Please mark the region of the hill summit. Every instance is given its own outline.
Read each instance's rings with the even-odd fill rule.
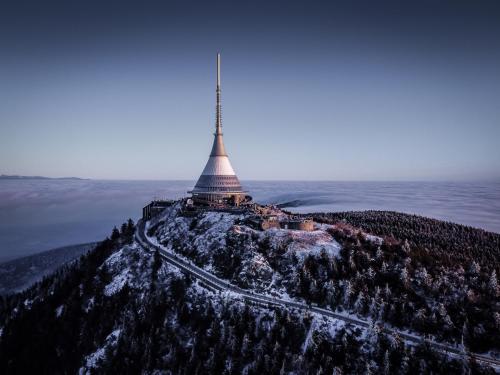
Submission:
[[[186,210],[185,201],[177,201],[150,220],[125,224],[89,253],[25,291],[2,299],[0,307],[0,372],[5,373],[172,373],[252,374],[257,373],[457,373],[461,372],[490,373],[499,349],[499,299],[497,278],[500,236],[471,228],[414,216],[387,212],[319,214],[301,218],[273,207],[266,219],[278,221],[284,225],[263,225],[262,217],[249,210]],[[312,220],[313,226],[302,231],[284,226],[291,221]],[[453,240],[447,244],[441,241],[446,237]]]

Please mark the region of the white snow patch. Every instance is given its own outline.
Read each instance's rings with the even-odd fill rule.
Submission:
[[[214,247],[222,247],[226,246],[226,238],[227,233],[233,226],[237,216],[226,213],[218,212],[206,212],[198,224],[198,226],[203,227],[208,225],[208,228],[202,233],[198,235],[194,241],[194,245],[198,252],[202,254],[205,253]]]
[[[87,303],[84,309],[86,313],[90,311],[94,305],[94,297],[91,297],[87,302]]]
[[[115,345],[120,335],[121,331],[119,328],[110,333],[107,337],[104,344],[101,348],[98,348],[95,352],[91,354],[86,357],[86,369],[80,367],[79,374],[82,375],[86,375],[92,373],[88,370],[96,367],[99,360],[104,359],[104,357],[107,347],[112,346],[110,345]]]
[[[64,309],[64,305],[60,305],[60,306],[56,308],[55,313],[56,313],[56,317],[59,318],[61,316]]]
[[[310,328],[309,329],[302,347],[302,352],[304,355],[307,349],[310,344],[313,332],[314,332],[316,325],[316,318],[314,315],[313,317]]]
[[[330,224],[322,223],[316,223],[315,221],[314,226],[314,228],[317,230],[321,230],[326,231],[326,230],[335,228],[335,226]]]
[[[364,234],[365,239],[368,241],[377,245],[382,245],[383,243],[383,239],[380,237],[374,235],[368,234]]]
[[[120,291],[124,286],[130,278],[129,271],[130,270],[126,269],[119,274],[115,276],[114,277],[112,281],[105,287],[104,294],[109,297]]]
[[[310,254],[317,256],[324,250],[329,257],[337,257],[341,249],[341,245],[328,233],[324,230],[316,230],[311,232],[279,229],[274,229],[274,228],[261,233],[263,237],[268,236],[272,247],[277,248],[285,246],[289,255],[294,254],[301,259]]]
[[[111,296],[118,292],[128,283],[133,288],[146,288],[150,281],[145,275],[149,275],[149,263],[152,259],[150,255],[146,254],[144,250],[135,243],[131,245],[127,245],[109,257],[104,263],[108,271],[113,277],[110,283],[105,286],[104,293],[107,296]]]
[[[114,253],[109,257],[106,259],[105,264],[109,267],[111,267],[118,263],[122,261],[123,257],[124,249],[126,248],[123,248],[118,251]]]

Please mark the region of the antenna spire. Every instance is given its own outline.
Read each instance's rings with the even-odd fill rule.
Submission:
[[[221,109],[221,99],[220,78],[220,53],[217,53],[217,77],[216,98],[216,135],[222,134],[222,130]]]
[[[217,53],[217,87],[220,88],[220,53]]]
[[[214,134],[214,141],[212,149],[211,156],[227,156],[224,145],[223,140],[222,126],[221,113],[221,100],[220,77],[220,53],[217,53],[217,76],[216,99],[216,131]]]

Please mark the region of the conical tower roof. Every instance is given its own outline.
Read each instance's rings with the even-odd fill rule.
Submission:
[[[220,54],[217,54],[217,77],[216,100],[216,130],[214,134],[214,139],[212,149],[208,160],[203,171],[191,193],[198,194],[206,193],[213,195],[219,194],[226,195],[230,193],[237,194],[243,194],[244,192],[238,179],[232,167],[225,149],[223,139],[221,113],[221,100],[220,77]]]

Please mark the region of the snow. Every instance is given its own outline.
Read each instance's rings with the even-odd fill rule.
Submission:
[[[345,327],[346,323],[340,320],[332,318],[327,318],[323,317],[323,325],[327,325],[326,329],[333,338],[339,330],[344,327]]]
[[[118,251],[112,254],[105,262],[107,266],[112,266],[122,261],[124,252],[124,250],[123,248]]]
[[[310,343],[312,337],[312,333],[314,332],[316,324],[316,317],[313,317],[310,328],[309,329],[302,347],[302,352],[304,355]]]
[[[84,312],[89,312],[92,308],[94,305],[94,299],[95,301],[94,297],[91,297],[87,302],[87,303],[84,309],[86,311]]]
[[[337,257],[341,249],[341,245],[328,233],[324,230],[320,229],[311,232],[294,230],[278,229],[273,229],[263,232],[262,231],[262,236],[269,237],[272,247],[276,249],[285,246],[289,255],[294,254],[301,260],[310,254],[318,257],[324,250],[329,257]]]
[[[335,226],[331,224],[319,223],[314,223],[314,228],[318,230],[328,231],[326,230],[330,229],[335,228]]]
[[[192,292],[202,294],[209,292],[207,293],[214,293],[209,289],[204,286],[202,286],[200,280],[196,278],[195,282],[192,283],[190,287],[191,291]]]
[[[330,226],[322,225],[316,226],[316,230],[309,232],[305,231],[282,229],[272,229],[265,231],[257,231],[239,222],[249,216],[247,214],[237,215],[227,212],[207,211],[199,214],[195,219],[178,215],[180,208],[175,205],[165,211],[163,219],[165,223],[158,228],[154,236],[150,237],[151,242],[168,250],[176,250],[180,246],[186,254],[195,252],[198,259],[204,259],[204,270],[212,270],[211,255],[215,249],[226,247],[227,234],[232,233],[251,238],[249,246],[259,246],[255,241],[255,234],[259,242],[268,239],[272,248],[277,249],[285,248],[289,255],[296,254],[301,261],[306,255],[320,256],[323,251],[330,257],[337,257],[341,248],[340,244],[327,232]],[[269,267],[267,260],[259,255],[254,255],[252,261],[254,270],[261,269],[265,274],[264,269]]]
[[[200,255],[206,256],[203,268],[209,271],[213,266],[211,262],[211,253],[218,248],[228,246],[226,242],[228,234],[242,240],[245,252],[242,262],[243,269],[238,277],[242,278],[254,275],[256,280],[262,277],[262,270],[270,270],[270,276],[257,287],[249,283],[250,287],[248,291],[256,297],[260,294],[273,298],[280,298],[274,302],[279,305],[281,300],[303,303],[303,301],[291,298],[281,284],[281,279],[287,270],[272,270],[265,255],[256,251],[262,241],[267,241],[271,250],[288,257],[294,256],[301,262],[309,255],[318,257],[325,253],[328,257],[338,257],[342,246],[328,233],[332,226],[324,224],[315,225],[315,230],[310,232],[284,229],[274,229],[259,231],[242,224],[241,219],[245,219],[245,215],[237,215],[225,212],[204,212],[193,218],[178,215],[178,208],[165,210],[164,216],[165,222],[158,227],[155,234],[148,240],[170,252],[180,249],[192,259]],[[369,319],[359,317],[346,311],[335,311],[340,317],[323,316],[322,312],[332,314],[331,310],[314,306],[309,311],[313,319],[302,348],[304,353],[313,342],[314,332],[322,332],[333,336],[343,327],[351,324],[341,319],[348,318],[359,322],[363,339],[378,327]],[[220,292],[211,290],[196,280],[190,287],[189,292],[207,294],[214,300],[232,300],[240,304],[244,304],[244,297],[238,287]],[[105,289],[111,293],[122,288],[130,271],[127,267],[114,274],[113,280]],[[163,275],[174,275],[181,276],[181,272],[176,267],[164,264],[159,272]],[[414,345],[410,339],[420,341],[419,336],[406,331],[399,331],[402,335],[401,339],[407,344]],[[366,240],[378,245],[384,243],[382,238],[361,232]],[[267,310],[265,306],[272,303],[262,300],[262,307],[255,307],[261,310]],[[178,254],[177,256],[193,264],[192,260]],[[370,323],[370,328],[362,328],[365,323]],[[284,306],[285,309],[293,310],[296,308]],[[389,325],[384,325],[390,330],[394,328]],[[113,264],[114,260],[110,258],[108,263]]]
[[[115,274],[111,282],[105,287],[104,292],[105,296],[111,296],[121,290],[127,282],[131,279],[130,270],[128,267],[119,267],[123,262],[125,258],[126,246],[110,256],[105,262],[105,264],[110,270],[112,273],[115,269],[119,268],[118,274]]]
[[[64,307],[64,305],[60,305],[60,306],[56,308],[55,313],[56,313],[56,317],[59,318],[62,314]]]
[[[207,211],[198,213],[194,218],[179,215],[180,206],[174,205],[164,211],[162,220],[160,225],[148,239],[151,243],[168,251],[177,253],[177,256],[192,264],[203,264],[202,268],[208,272],[214,273],[213,253],[217,250],[228,246],[227,241],[228,235],[240,242],[245,249],[242,258],[238,279],[249,289],[271,297],[289,301],[294,300],[287,294],[283,272],[288,272],[286,264],[289,260],[303,262],[308,254],[318,258],[324,254],[329,258],[338,257],[342,246],[328,232],[331,226],[327,225],[316,225],[314,231],[306,231],[283,229],[256,230],[244,224],[244,220],[250,215],[216,211]],[[258,251],[264,241],[268,243],[271,251],[279,253],[284,266],[280,270],[271,268],[268,258]],[[112,293],[113,288],[118,289],[123,285],[125,275],[115,278],[107,290]],[[145,228],[150,228],[149,223]]]
[[[80,367],[79,374],[83,375],[92,374],[88,369],[96,368],[98,361],[104,359],[105,354],[106,350],[109,346],[114,346],[117,342],[120,335],[121,331],[120,329],[116,329],[108,335],[103,346],[99,348],[93,353],[86,357],[86,369]]]
[[[357,233],[361,234],[365,240],[377,245],[382,245],[384,241],[382,237],[377,236],[363,232],[362,230],[356,229],[353,228],[354,232]],[[337,228],[339,228],[339,226],[334,224],[315,223],[315,228],[321,230],[325,231]]]
[[[258,298],[259,294],[278,299],[275,303],[280,304],[280,300],[304,303],[299,299],[291,298],[282,283],[287,277],[286,272],[297,270],[297,265],[289,266],[284,258],[282,268],[271,268],[266,257],[274,251],[282,258],[293,257],[301,262],[309,255],[320,257],[323,253],[330,257],[338,257],[342,246],[330,234],[333,226],[325,224],[315,224],[315,230],[310,232],[284,229],[256,230],[244,224],[245,215],[235,215],[234,213],[210,211],[200,213],[194,218],[179,215],[179,205],[172,205],[161,214],[161,223],[154,234],[148,238],[151,242],[171,252],[178,251],[177,256],[193,264],[193,259],[200,265],[198,255],[204,255],[203,268],[208,271],[217,266],[210,263],[213,250],[231,245],[235,250],[243,248],[242,263],[243,269],[238,277],[258,280],[255,285],[249,283],[249,292]],[[120,291],[127,282],[132,287],[144,290],[151,285],[150,265],[152,260],[151,253],[143,250],[137,245],[124,247],[107,259],[105,263],[112,276],[111,282],[105,286],[105,294],[109,296]],[[314,332],[322,332],[333,336],[343,327],[351,324],[340,320],[344,317],[373,324],[369,318],[362,318],[345,311],[336,311],[341,317],[326,317],[320,312],[331,313],[331,310],[312,306],[308,311],[313,320],[302,347],[303,353],[314,344]],[[193,278],[187,293],[203,294],[209,297],[215,309],[224,304],[221,300],[230,300],[239,306],[244,304],[244,297],[238,288],[222,292],[208,288]],[[158,282],[167,287],[170,279],[184,277],[184,273],[174,266],[164,261],[158,272]],[[87,357],[87,367],[92,368],[104,355],[106,348],[113,342],[112,337],[101,347]],[[420,336],[406,331],[400,331],[404,336],[400,338],[409,345],[414,345],[411,339],[418,340]],[[382,238],[362,232],[363,238],[375,244],[382,244]],[[274,310],[266,308],[268,302],[264,300],[255,307],[267,317],[268,312]],[[372,328],[360,328],[363,336],[369,335]],[[241,242],[241,247],[232,246],[235,238]],[[62,312],[62,305],[55,310],[58,317]],[[265,240],[270,247],[259,247]],[[296,310],[296,307],[282,306],[288,310]],[[269,320],[265,320],[262,325],[270,325]],[[187,256],[180,256],[179,249]],[[140,256],[134,261],[133,254]],[[391,325],[386,325],[387,329],[392,329]],[[165,324],[176,324],[170,321]]]
[[[277,272],[273,272],[271,282],[267,289],[260,293],[266,296],[271,297],[276,297],[280,299],[281,300],[292,302],[302,302],[297,300],[290,297],[284,286],[279,287],[276,285],[278,281],[282,278],[281,277]]]
[[[111,282],[105,287],[104,294],[107,296],[111,296],[120,291],[129,280],[129,274],[128,270],[123,270],[125,271],[115,276]]]
[[[211,250],[214,245],[218,247],[224,247],[226,244],[226,238],[227,233],[232,227],[237,216],[226,213],[216,212],[206,212],[202,217],[198,224],[202,228],[207,228],[204,232],[197,235],[193,243],[198,252],[202,254]]]
[[[147,284],[144,279],[145,277],[150,275],[148,269],[152,258],[141,247],[134,243],[134,244],[125,246],[110,256],[104,263],[105,266],[113,277],[111,281],[104,287],[104,294],[109,297],[119,292],[127,284],[132,287],[135,287],[139,289],[146,287]],[[93,307],[90,303],[89,308]]]
[[[314,332],[321,332],[326,333],[333,338],[341,328],[345,327],[346,323],[334,318],[326,317],[313,313],[312,318],[311,325],[307,333],[306,337],[302,346],[302,352],[304,355],[308,348],[312,343],[312,339]]]
[[[364,238],[368,241],[377,245],[382,245],[383,243],[383,239],[380,237],[373,235],[364,233]]]

